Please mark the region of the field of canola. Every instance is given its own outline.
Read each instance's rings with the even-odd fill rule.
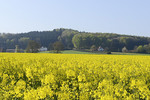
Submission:
[[[72,54],[18,54],[13,53],[7,54],[9,53],[2,54],[1,52],[0,57],[0,100],[13,100],[11,99],[18,100],[39,100],[37,99],[46,100],[113,100],[111,99],[118,100],[132,100],[139,99],[150,100],[150,56],[140,56],[134,55],[136,56],[124,55],[94,55]]]

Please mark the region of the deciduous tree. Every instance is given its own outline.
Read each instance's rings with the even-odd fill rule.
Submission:
[[[38,52],[38,50],[40,47],[39,43],[35,42],[37,41],[31,40],[30,40],[27,46],[26,51],[29,52],[34,53]]]
[[[57,53],[58,53],[64,49],[64,46],[62,42],[58,41],[53,44],[53,48],[56,52]]]

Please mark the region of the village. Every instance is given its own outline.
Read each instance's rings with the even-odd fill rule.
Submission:
[[[25,53],[26,51],[27,50],[19,49],[18,45],[17,44],[15,49],[6,49],[6,51],[5,52],[10,53],[15,53],[16,52],[21,53]],[[38,52],[42,52],[49,51],[47,47],[42,46],[42,48],[41,46],[38,50]],[[100,45],[99,47],[94,49],[95,50],[90,50],[93,51],[97,51],[101,52],[105,51]],[[0,52],[4,52],[3,50],[4,49],[0,48]]]

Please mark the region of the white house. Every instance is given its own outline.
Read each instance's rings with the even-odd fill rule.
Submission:
[[[15,52],[15,49],[6,49],[6,52]]]
[[[45,47],[42,47],[38,50],[41,51],[46,51],[49,50]]]
[[[104,51],[104,49],[100,46],[99,45],[98,51]]]

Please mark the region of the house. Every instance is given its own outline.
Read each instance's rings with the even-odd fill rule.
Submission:
[[[15,52],[15,49],[6,49],[6,52]]]
[[[41,51],[45,51],[49,50],[45,47],[41,47],[41,48],[37,50]]]
[[[99,45],[98,51],[104,51],[104,49],[100,46]]]

